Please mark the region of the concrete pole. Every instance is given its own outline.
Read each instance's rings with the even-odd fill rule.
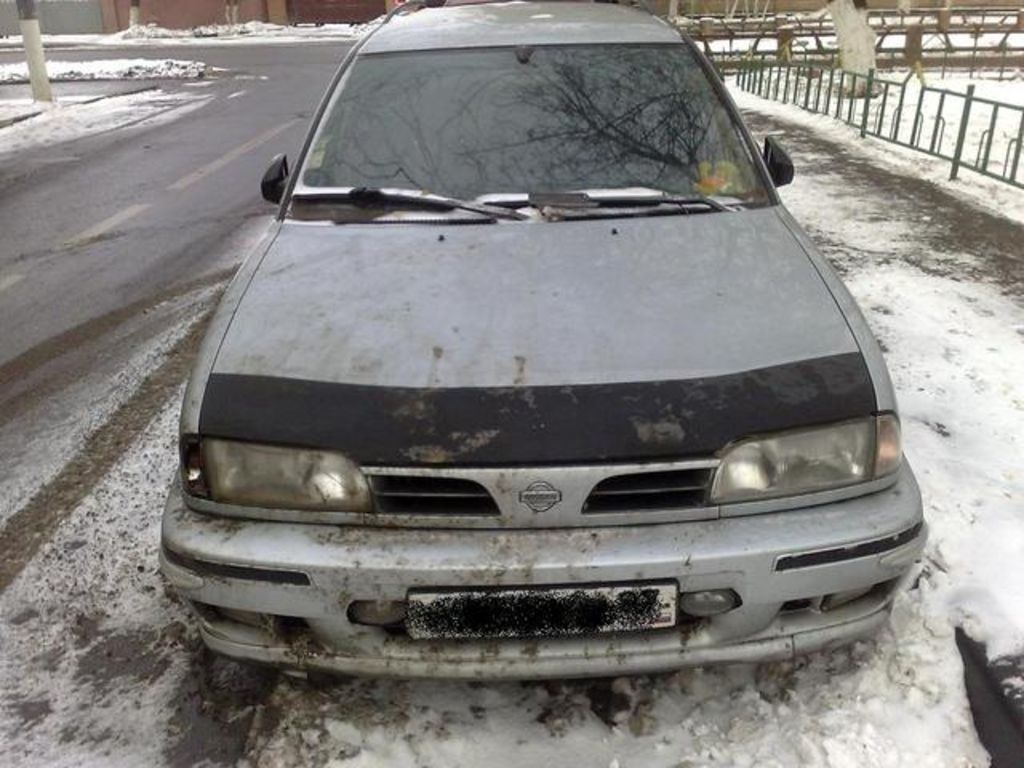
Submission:
[[[17,0],[20,28],[27,61],[30,80],[34,101],[53,102],[52,94],[49,80],[47,73],[35,0]]]
[[[139,26],[140,22],[140,6],[141,0],[131,0],[129,12],[129,27],[132,28]]]

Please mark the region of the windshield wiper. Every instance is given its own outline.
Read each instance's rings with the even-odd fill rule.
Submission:
[[[357,187],[351,188],[306,189],[294,192],[293,199],[306,203],[331,203],[344,202],[359,207],[371,207],[389,204],[396,204],[400,206],[439,210],[463,210],[478,213],[494,219],[524,220],[530,218],[527,215],[505,208],[456,199],[415,190],[377,188],[373,187]]]
[[[644,209],[661,206],[673,206],[687,213],[691,212],[694,208],[720,212],[729,210],[726,205],[710,197],[703,195],[672,195],[654,190],[636,189],[638,190],[579,192],[532,193],[528,197],[530,206],[540,209],[552,209],[556,211],[564,211],[573,215],[590,211],[599,211],[603,208],[642,209],[638,212],[645,213]]]

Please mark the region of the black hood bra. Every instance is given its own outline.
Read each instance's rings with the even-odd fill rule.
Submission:
[[[358,385],[239,374],[213,374],[208,382],[200,417],[200,432],[205,436],[337,450],[366,465],[518,465],[648,460],[713,455],[730,442],[751,435],[870,416],[877,408],[870,376],[860,353],[847,353],[721,376],[670,381],[552,386],[421,388]]]

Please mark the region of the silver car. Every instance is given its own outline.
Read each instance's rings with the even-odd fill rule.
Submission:
[[[758,152],[715,72],[689,40],[645,12],[610,4],[517,2],[439,6],[410,3],[350,51],[330,87],[293,173],[278,157],[263,180],[264,196],[281,204],[272,231],[241,267],[209,329],[189,384],[181,418],[181,479],[170,491],[162,523],[162,573],[194,605],[205,644],[221,654],[293,670],[381,676],[566,677],[646,672],[696,664],[784,659],[868,636],[886,622],[895,592],[923,549],[926,533],[918,487],[902,452],[894,392],[878,346],[849,292],[780,202],[774,187],[792,179],[792,164],[773,139]]]

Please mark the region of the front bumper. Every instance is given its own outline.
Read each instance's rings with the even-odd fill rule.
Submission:
[[[847,643],[875,632],[886,620],[895,588],[920,555],[926,538],[919,489],[906,464],[895,486],[867,496],[799,510],[697,522],[576,529],[462,530],[352,527],[230,520],[188,510],[176,487],[169,496],[163,520],[161,569],[172,584],[197,606],[203,639],[214,650],[229,656],[294,669],[377,676],[488,677],[531,678],[618,675],[712,663],[775,660]],[[681,592],[731,588],[743,599],[740,608],[702,621],[687,621],[674,628],[623,634],[523,640],[413,640],[401,633],[350,623],[346,613],[352,600],[404,600],[411,589],[620,584],[675,580]],[[867,594],[830,610],[822,610],[822,597],[872,587]],[[265,622],[239,622],[238,610],[261,615]]]

